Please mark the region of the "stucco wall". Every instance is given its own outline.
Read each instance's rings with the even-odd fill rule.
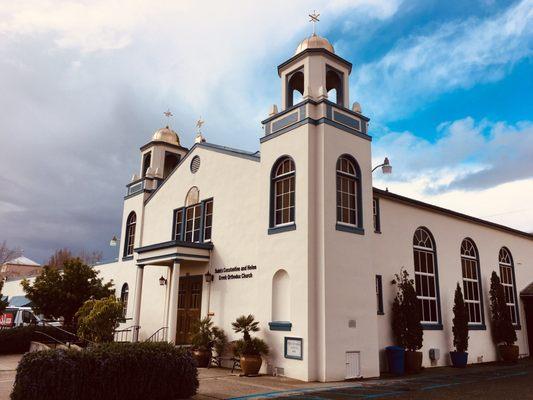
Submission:
[[[522,237],[426,210],[382,198],[380,202],[381,220],[381,234],[369,233],[374,237],[373,249],[375,273],[383,275],[383,284],[385,315],[378,317],[379,329],[379,347],[383,352],[383,348],[394,343],[390,325],[391,305],[396,291],[391,283],[394,274],[404,267],[414,277],[414,266],[412,242],[413,235],[417,227],[424,226],[430,230],[436,241],[440,296],[443,330],[424,330],[423,362],[425,366],[436,365],[446,365],[450,363],[448,352],[453,349],[452,320],[454,291],[458,281],[462,286],[462,275],[460,259],[460,247],[463,239],[469,236],[475,243],[479,252],[486,330],[470,330],[469,353],[469,362],[477,362],[479,356],[485,362],[497,359],[496,350],[491,337],[489,292],[490,286],[490,274],[495,270],[499,275],[498,254],[502,246],[506,246],[511,252],[514,260],[517,293],[533,281],[533,242]],[[519,299],[520,309],[521,329],[516,331],[521,354],[528,354],[527,334],[524,320],[525,316],[522,304]],[[439,362],[431,364],[429,357],[429,348],[438,348],[442,352]],[[385,366],[382,352],[381,362],[382,370]]]

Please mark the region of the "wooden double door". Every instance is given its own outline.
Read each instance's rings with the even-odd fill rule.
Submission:
[[[199,321],[201,313],[202,289],[203,275],[196,275],[192,276],[189,275],[185,276],[180,276],[179,284],[177,318],[176,344],[190,344],[191,342],[192,330],[194,327],[195,322]]]

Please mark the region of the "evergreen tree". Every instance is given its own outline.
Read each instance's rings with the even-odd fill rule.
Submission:
[[[418,350],[422,347],[423,339],[423,331],[421,323],[421,314],[420,307],[413,280],[409,278],[408,272],[403,269],[397,274],[392,284],[396,284],[398,289],[396,297],[393,304],[392,329],[398,345],[404,347],[410,351],[414,351]]]
[[[114,294],[112,282],[102,284],[102,279],[97,277],[97,271],[85,264],[79,258],[66,260],[62,271],[45,266],[42,273],[35,280],[33,285],[26,279],[21,283],[28,299],[32,302],[34,310],[39,314],[54,318],[63,317],[65,326],[76,328],[76,320],[75,315],[78,310],[87,300],[104,298]]]
[[[490,300],[491,304],[492,330],[493,338],[496,344],[503,343],[507,345],[512,345],[516,342],[517,338],[515,330],[513,326],[508,306],[507,307],[504,289],[496,272],[493,270],[491,277]]]
[[[468,333],[468,312],[459,283],[458,283],[455,291],[453,313],[454,313],[453,322],[453,328],[452,328],[454,339],[452,340],[457,352],[466,352],[468,349],[469,334]]]

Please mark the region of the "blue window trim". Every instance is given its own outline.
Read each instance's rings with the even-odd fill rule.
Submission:
[[[376,223],[374,228],[374,232],[380,234],[381,234],[381,224],[380,211],[380,207],[379,198],[377,197],[373,197],[373,203],[375,200],[376,204]]]
[[[465,237],[461,243],[467,240],[471,242],[476,252],[477,272],[478,279],[477,279],[479,287],[480,306],[481,320],[481,324],[474,324],[468,323],[468,330],[486,330],[484,309],[483,292],[479,254],[477,246],[474,240],[469,237]],[[463,288],[463,294],[465,291],[464,282],[463,280],[462,290]],[[461,264],[461,275],[463,279],[462,272],[462,262]],[[462,260],[462,253],[461,258]]]
[[[509,254],[511,261],[511,266],[513,281],[513,290],[515,302],[514,305],[515,305],[517,322],[513,326],[515,330],[521,330],[520,314],[519,299],[517,295],[516,283],[515,268],[514,259],[511,252],[508,247],[504,246],[499,250],[505,249]],[[500,273],[499,277],[501,281],[501,271],[499,259],[498,260],[498,268]],[[499,258],[499,251],[498,256]]]
[[[272,321],[268,323],[270,331],[291,331],[292,327],[292,323],[288,321]]]
[[[433,249],[434,259],[436,292],[437,308],[437,323],[422,323],[422,328],[425,330],[443,330],[441,309],[440,290],[439,272],[438,263],[437,248],[436,241],[431,231],[426,227],[424,226],[420,226],[415,229],[415,233],[419,229],[425,230],[428,234],[431,240],[433,245]],[[413,267],[414,265],[414,248],[413,246]],[[414,232],[413,235],[414,238]]]
[[[474,330],[472,331],[479,330],[485,330],[487,329],[485,323],[479,324],[470,324],[469,322],[468,326],[468,330]]]
[[[129,237],[130,237],[128,228],[130,224],[130,218],[134,215],[136,220],[135,225],[134,234],[133,232],[134,243],[135,245],[135,236],[137,228],[137,220],[136,213],[135,211],[131,211],[128,215],[126,222],[124,238],[123,259],[128,259],[128,257],[134,258],[133,257],[133,253],[131,254],[127,254],[127,244],[129,241]]]
[[[213,201],[214,205],[214,197],[210,197],[195,204],[185,207],[180,207],[173,210],[172,226],[171,241],[183,241],[185,236],[186,214],[186,209],[190,207],[197,206],[199,203],[201,208],[200,234],[200,243],[205,243],[204,235],[205,213],[206,208],[205,205],[206,202]],[[182,224],[181,228],[180,237],[176,239],[176,219],[178,213],[182,213]]]
[[[301,360],[303,360],[304,351],[303,342],[303,338],[293,337],[285,337],[284,340],[284,357],[288,359]],[[301,346],[302,350],[301,357],[288,356],[287,353],[287,344],[288,340],[297,340],[301,342]]]
[[[268,234],[270,235],[285,232],[296,230],[296,226],[295,222],[290,224],[274,227],[272,227],[268,229]]]
[[[362,176],[360,167],[356,159],[350,154],[345,153],[340,155],[335,163],[335,184],[336,198],[335,207],[336,229],[340,231],[347,232],[355,233],[364,235],[363,222],[362,197]],[[341,223],[337,214],[338,194],[337,178],[339,174],[337,171],[337,165],[341,157],[344,157],[348,159],[354,164],[356,176],[355,178],[355,182],[357,193],[356,204],[357,220],[357,224],[355,227],[347,226]]]
[[[431,324],[427,323],[422,323],[421,325],[423,330],[443,330],[443,324],[440,322],[438,323]]]
[[[347,232],[357,234],[364,235],[364,229],[356,226],[353,226],[342,224],[338,222],[336,224],[336,230],[344,232]]]
[[[383,293],[382,282],[382,275],[377,275],[375,276],[376,282],[377,300],[377,315],[384,315]]]
[[[277,233],[291,231],[296,229],[295,220],[296,222],[296,196],[297,192],[296,183],[296,164],[293,158],[289,155],[286,154],[279,157],[274,163],[271,170],[270,177],[270,188],[269,211],[269,225],[268,233],[269,235]],[[274,203],[275,205],[274,192],[274,178],[275,172],[279,164],[285,160],[286,158],[290,159],[294,165],[294,180],[295,184],[294,197],[294,211],[293,220],[291,224],[284,225],[278,226],[275,225],[275,210]]]

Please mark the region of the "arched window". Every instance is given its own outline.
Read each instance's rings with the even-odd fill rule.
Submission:
[[[336,166],[336,183],[337,205],[337,223],[350,226],[362,228],[361,190],[360,171],[358,164],[353,157],[347,155],[343,155],[338,158]]]
[[[287,100],[286,98],[287,108],[291,107],[301,101],[304,91],[304,75],[302,71],[298,70],[287,76],[287,88],[286,92]],[[297,92],[300,94],[295,96],[295,92]]]
[[[295,165],[293,159],[285,155],[277,161],[274,166],[272,172],[272,200],[271,223],[271,227],[276,227],[295,223]]]
[[[125,237],[124,256],[129,256],[133,255],[134,243],[135,239],[136,217],[135,212],[131,212],[128,217],[127,220],[125,232]]]
[[[123,305],[123,317],[126,317],[128,301],[129,291],[129,287],[127,283],[124,283],[121,290],[120,300],[122,301]]]
[[[469,324],[474,325],[482,325],[484,322],[481,281],[478,251],[474,243],[470,238],[465,238],[461,244],[461,263],[464,299],[468,309]]]
[[[507,304],[511,317],[512,323],[516,325],[519,323],[519,316],[518,312],[514,271],[514,265],[511,253],[506,247],[502,247],[499,252],[499,264],[501,285],[503,285]]]
[[[413,239],[414,262],[415,280],[416,290],[421,310],[422,320],[422,324],[437,326],[440,322],[440,313],[438,279],[436,252],[436,247],[430,232],[425,228],[420,227],[415,232]]]
[[[291,320],[290,309],[291,300],[290,295],[290,280],[289,275],[285,270],[281,269],[274,274],[272,282],[272,321],[278,321],[288,322]]]

